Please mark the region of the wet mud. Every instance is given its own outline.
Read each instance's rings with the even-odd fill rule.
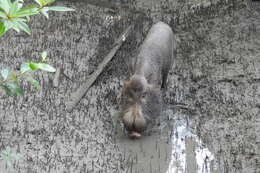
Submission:
[[[260,2],[219,0],[213,2],[206,0],[201,1],[191,0],[182,1],[172,0],[149,1],[143,0],[116,2],[112,8],[110,3],[100,4],[88,1],[73,0],[75,1],[61,1],[57,4],[77,9],[76,13],[53,13],[48,21],[42,16],[33,17],[31,25],[33,33],[29,37],[23,33],[8,32],[4,37],[0,38],[0,67],[18,68],[23,61],[38,61],[42,50],[50,52],[51,64],[61,69],[58,87],[53,84],[54,74],[38,73],[33,77],[41,81],[42,90],[38,91],[25,83],[26,97],[7,97],[1,93],[0,106],[0,152],[8,146],[15,152],[23,154],[23,158],[12,161],[11,167],[17,172],[25,173],[58,172],[66,173],[75,172],[124,172],[187,173],[260,173],[260,119],[259,115],[260,103],[260,60]],[[125,134],[121,124],[117,120],[118,102],[123,85],[123,81],[129,78],[129,66],[151,25],[160,20],[166,22],[172,27],[177,39],[177,57],[170,72],[167,90],[163,91],[164,108],[162,116],[150,134],[138,140],[129,140]],[[102,74],[71,113],[66,112],[65,103],[71,92],[77,89],[113,46],[113,42],[127,26],[135,22],[135,29]],[[0,173],[8,171],[8,167],[0,156]]]

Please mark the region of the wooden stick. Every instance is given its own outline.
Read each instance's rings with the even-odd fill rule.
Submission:
[[[96,71],[91,74],[86,81],[82,84],[80,88],[73,93],[71,95],[70,99],[67,101],[66,106],[68,112],[71,112],[73,109],[85,94],[95,81],[97,78],[99,76],[106,66],[112,59],[116,53],[130,33],[132,26],[130,25],[121,35],[116,41],[113,48],[104,59],[98,66]]]
[[[60,68],[56,68],[56,72],[54,76],[53,83],[53,85],[56,89],[59,85],[59,81],[61,70]]]

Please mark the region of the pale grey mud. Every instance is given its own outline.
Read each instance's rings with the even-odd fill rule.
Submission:
[[[8,97],[1,93],[0,106],[0,151],[4,151],[9,146],[13,152],[23,154],[22,158],[11,161],[9,167],[0,155],[0,173],[5,173],[11,170],[21,173],[82,173],[86,172],[109,173],[136,173],[140,172],[159,173],[194,173],[260,173],[260,120],[259,116],[260,102],[260,3],[247,0],[218,0],[214,1],[204,0],[165,0],[151,1],[145,0],[107,1],[101,4],[94,1],[81,0],[67,1],[57,1],[57,4],[75,8],[77,12],[51,13],[49,21],[42,16],[33,17],[31,25],[32,35],[28,36],[24,33],[8,32],[5,36],[0,38],[0,68],[18,69],[21,63],[27,61],[38,61],[42,51],[48,51],[51,59],[51,64],[60,69],[60,76],[58,80],[53,73],[38,73],[33,76],[41,82],[42,89],[38,91],[24,82],[26,97]],[[119,110],[119,95],[122,89],[123,81],[129,78],[129,65],[152,24],[160,20],[169,24],[172,28],[177,39],[177,57],[170,72],[167,90],[163,91],[164,110],[159,122],[149,135],[137,140],[131,140],[123,133],[122,124],[116,122],[113,115]],[[71,113],[66,112],[65,103],[70,96],[95,69],[104,56],[112,49],[114,41],[130,24],[135,24],[134,30],[98,79]]]

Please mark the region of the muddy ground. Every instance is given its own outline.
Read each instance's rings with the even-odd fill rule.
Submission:
[[[0,39],[0,68],[9,67],[17,70],[23,61],[38,61],[42,51],[47,50],[52,60],[50,63],[61,70],[58,88],[53,85],[54,74],[38,73],[34,76],[41,81],[43,89],[39,91],[25,83],[26,97],[7,97],[1,93],[0,106],[0,152],[10,145],[12,151],[23,154],[23,158],[12,161],[11,167],[17,172],[25,173],[56,172],[68,173],[73,172],[151,172],[160,173],[191,172],[235,173],[239,172],[256,173],[260,172],[260,119],[259,115],[260,103],[260,4],[242,0],[234,1],[219,0],[212,3],[208,0],[200,1],[191,0],[129,1],[114,1],[98,3],[90,0],[82,0],[66,1],[57,2],[57,4],[75,8],[77,12],[53,13],[48,21],[42,16],[33,17],[31,27],[33,32],[29,37],[23,33],[10,32]],[[170,74],[167,91],[163,92],[164,110],[159,123],[149,135],[140,140],[129,140],[124,134],[121,126],[115,120],[119,107],[118,102],[123,83],[129,76],[129,65],[151,25],[160,19],[172,27],[177,37],[177,56]],[[129,24],[135,24],[135,29],[97,80],[74,110],[70,114],[66,109],[65,104],[69,97],[95,69],[112,47],[115,40]],[[0,173],[10,171],[4,160],[0,158]]]

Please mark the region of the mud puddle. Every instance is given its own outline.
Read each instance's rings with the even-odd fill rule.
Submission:
[[[187,118],[187,116],[180,113],[166,110],[165,115],[174,119],[164,120],[155,128],[150,136],[149,135],[137,140],[131,140],[122,132],[118,134],[116,142],[123,153],[126,161],[127,172],[132,173],[176,173],[215,173],[220,172],[213,155],[208,148],[207,145],[202,142],[190,126],[192,122]],[[175,115],[168,115],[173,114]]]
[[[175,126],[173,132],[172,139],[171,137],[172,148],[171,159],[167,173],[181,173],[185,172],[192,173],[209,173],[217,170],[214,166],[214,157],[213,155],[207,147],[191,129],[187,125],[187,121],[185,120],[179,120],[175,121]]]

